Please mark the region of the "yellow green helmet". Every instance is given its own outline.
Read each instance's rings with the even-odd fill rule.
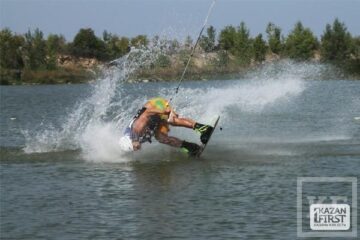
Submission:
[[[149,100],[146,104],[146,105],[150,105],[150,106],[155,108],[161,111],[163,111],[168,107],[170,107],[169,102],[165,99],[160,97],[156,97]],[[168,115],[166,114],[161,114],[160,116],[162,120],[166,120],[168,119]]]
[[[166,109],[166,108],[171,106],[169,106],[169,102],[165,99],[160,97],[155,97],[157,98],[153,98],[148,101],[148,105],[149,104],[153,107],[157,109],[162,111]]]

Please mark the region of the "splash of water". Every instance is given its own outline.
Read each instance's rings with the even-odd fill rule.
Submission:
[[[108,112],[119,108],[119,106],[131,106],[129,97],[125,94],[123,86],[126,80],[140,67],[148,66],[164,50],[156,44],[150,48],[136,49],[131,49],[130,53],[123,57],[114,61],[116,67],[104,68],[102,77],[97,80],[92,86],[92,92],[89,97],[80,102],[75,106],[73,111],[66,117],[61,129],[54,128],[50,123],[39,132],[24,131],[26,145],[24,149],[25,153],[43,152],[60,151],[72,149],[88,149],[94,146],[89,140],[94,135],[95,140],[100,133],[116,127],[116,123],[108,121],[114,117]],[[118,111],[117,119],[120,125],[127,115],[126,111]],[[107,141],[109,137],[113,139],[116,136],[105,136],[103,133],[102,138]]]
[[[33,133],[25,132],[26,144],[24,149],[25,153],[60,151],[72,149],[81,149],[84,158],[91,161],[128,161],[117,145],[118,140],[124,127],[136,111],[146,100],[147,95],[137,96],[129,93],[125,85],[126,80],[139,68],[150,65],[159,55],[164,53],[164,46],[155,45],[146,49],[132,49],[129,54],[115,61],[118,67],[105,69],[103,76],[94,83],[92,92],[89,97],[79,102],[66,118],[60,130],[49,125],[41,131]],[[222,115],[222,121],[230,120],[228,116],[234,108],[244,112],[260,113],[269,106],[282,101],[286,102],[299,95],[306,89],[305,78],[312,74],[316,76],[320,68],[305,64],[301,65],[286,60],[278,67],[270,65],[258,71],[248,75],[246,80],[233,81],[215,86],[209,81],[196,88],[184,84],[173,104],[176,109],[181,115],[205,122],[216,114]],[[173,93],[173,88],[159,86],[155,91],[157,95],[170,98]],[[139,85],[140,89],[145,85]]]
[[[298,64],[288,60],[280,63],[267,65],[262,69],[249,73],[245,78],[235,83],[227,84],[224,80],[224,86],[192,89],[193,88],[183,88],[176,100],[176,104],[186,116],[196,117],[201,116],[205,120],[215,115],[222,115],[222,121],[234,107],[243,112],[247,112],[260,113],[268,106],[280,100],[289,101],[293,97],[297,96],[305,90],[306,86],[304,79],[309,77],[312,73],[313,77],[317,76],[320,72],[319,68],[311,64]]]

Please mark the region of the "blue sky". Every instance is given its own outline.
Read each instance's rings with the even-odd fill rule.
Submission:
[[[45,34],[54,33],[63,34],[69,41],[73,38],[80,28],[90,27],[94,29],[97,35],[101,36],[104,29],[119,35],[132,37],[138,34],[157,35],[165,35],[166,37],[183,39],[187,35],[195,36],[199,31],[212,0],[0,0],[0,28],[9,27],[13,32],[23,33],[30,29],[40,28]],[[271,21],[280,26],[285,34],[291,30],[297,20],[301,20],[306,27],[310,27],[317,36],[321,35],[327,23],[330,23],[337,17],[344,22],[353,35],[360,35],[360,0],[217,0],[208,23],[219,29],[229,24],[238,25],[241,21],[245,21],[253,36],[259,33],[264,33],[267,23]]]

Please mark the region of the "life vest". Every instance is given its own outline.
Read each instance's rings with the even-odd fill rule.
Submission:
[[[139,136],[139,140],[141,143],[146,142],[152,143],[152,136],[154,136],[156,131],[159,127],[161,125],[161,130],[166,131],[164,130],[169,131],[168,127],[165,127],[164,124],[161,124],[164,120],[167,120],[168,116],[166,114],[158,115],[158,114],[150,116],[149,121],[147,128],[142,136]],[[152,107],[162,111],[166,109],[169,106],[168,101],[163,98],[157,97],[159,98],[153,98],[148,101],[144,106],[149,105]],[[143,107],[137,111],[137,113],[133,118],[133,123],[137,119],[145,112],[147,108]]]

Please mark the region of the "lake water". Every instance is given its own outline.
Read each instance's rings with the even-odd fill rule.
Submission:
[[[117,144],[123,128],[148,97],[159,96],[172,97],[174,83],[161,83],[124,84],[116,77],[107,77],[93,84],[46,86],[1,86],[0,138],[1,142],[1,209],[0,213],[1,239],[247,239],[296,239],[296,191],[297,177],[317,176],[338,177],[359,177],[360,167],[360,122],[355,118],[360,116],[360,81],[340,80],[306,80],[297,71],[296,74],[281,74],[276,77],[267,77],[263,74],[243,80],[185,82],[173,103],[178,113],[206,123],[216,114],[220,114],[222,131],[217,130],[201,159],[192,159],[176,149],[155,143],[146,145],[141,152],[128,155],[122,153]],[[172,128],[171,135],[198,142],[198,136],[189,129]]]

